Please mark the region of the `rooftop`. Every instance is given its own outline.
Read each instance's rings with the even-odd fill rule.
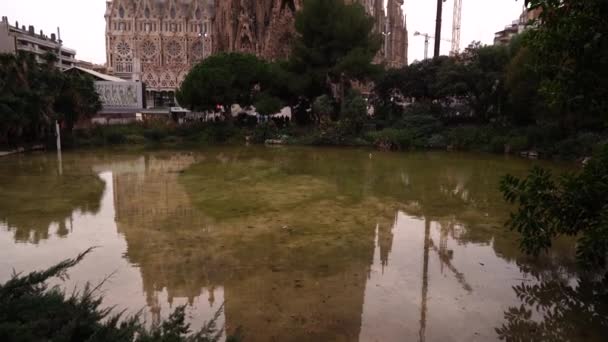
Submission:
[[[101,81],[120,82],[128,82],[123,79],[116,77],[100,73],[96,71],[76,66],[75,66],[63,71],[65,72],[69,72],[73,70],[77,70],[86,73],[90,75],[97,80]]]

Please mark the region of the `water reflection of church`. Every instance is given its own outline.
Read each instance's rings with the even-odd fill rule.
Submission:
[[[222,165],[241,164],[251,158],[258,167],[265,168],[276,161],[235,154],[231,155],[209,153],[202,157],[183,154],[144,156],[130,163],[113,166],[114,201],[118,231],[125,238],[128,247],[125,257],[139,267],[148,304],[155,317],[161,317],[161,308],[180,300],[200,307],[204,303],[217,307],[219,301],[225,301],[224,317],[228,331],[242,325],[248,340],[396,340],[490,340],[495,338],[494,324],[503,320],[501,306],[513,300],[511,287],[503,283],[517,284],[522,272],[505,257],[516,251],[516,243],[510,251],[492,239],[492,235],[470,236],[462,214],[474,219],[484,215],[479,210],[463,213],[474,206],[468,196],[460,196],[459,188],[475,189],[444,175],[435,174],[439,182],[417,188],[411,196],[421,201],[404,200],[399,208],[387,206],[390,200],[375,201],[373,196],[365,196],[354,202],[302,202],[297,208],[302,227],[323,220],[323,211],[330,207],[331,215],[340,219],[317,232],[300,235],[280,229],[265,230],[266,226],[282,218],[282,213],[293,219],[292,212],[256,212],[256,216],[215,219],[193,205],[193,199],[179,179],[180,171],[203,159],[214,166],[220,160]],[[460,217],[445,215],[445,208],[432,207],[433,195],[439,195],[440,202],[459,201],[454,210]],[[359,189],[390,191],[399,184],[360,184]],[[409,175],[413,185],[420,175],[413,171]],[[337,185],[329,178],[327,192]],[[497,286],[487,285],[496,283],[497,274],[503,277]],[[476,203],[486,198],[482,195],[475,198]],[[213,167],[219,175],[229,174]],[[500,250],[501,258],[496,257],[495,249]],[[317,174],[314,182],[323,178]]]

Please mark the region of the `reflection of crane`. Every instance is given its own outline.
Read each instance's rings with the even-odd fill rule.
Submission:
[[[447,249],[448,232],[453,231],[454,226],[441,227],[440,236],[440,245],[438,249],[435,245],[431,237],[431,222],[426,216],[424,219],[425,226],[423,262],[422,281],[421,306],[419,337],[419,342],[424,342],[426,335],[427,306],[428,296],[429,278],[428,274],[429,270],[429,255],[432,248],[439,256],[442,266],[445,263],[449,270],[453,272],[456,279],[467,292],[471,293],[473,290],[471,286],[466,280],[464,274],[457,269],[451,262],[453,253]]]
[[[430,39],[434,39],[435,37],[427,33],[421,33],[418,31],[417,30],[414,34],[414,36],[421,36],[425,38],[425,42],[424,59],[427,59],[428,57],[428,53],[429,43]],[[452,42],[450,40],[444,39],[440,39],[448,42]]]

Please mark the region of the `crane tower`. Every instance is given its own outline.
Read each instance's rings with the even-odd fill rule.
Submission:
[[[452,44],[451,48],[450,55],[453,56],[459,53],[460,49],[461,26],[462,10],[462,0],[454,0],[453,16],[452,37],[452,41],[451,39]]]

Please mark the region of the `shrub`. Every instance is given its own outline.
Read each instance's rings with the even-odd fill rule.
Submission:
[[[315,117],[317,122],[321,122],[323,118],[329,119],[334,112],[334,108],[333,103],[330,97],[326,95],[318,96],[314,101],[312,105],[312,111]]]
[[[256,116],[247,114],[248,113],[239,113],[235,120],[235,124],[237,127],[246,128],[254,128],[258,123],[258,119]]]
[[[144,136],[136,134],[131,134],[126,136],[126,142],[129,144],[139,145],[140,144],[145,144],[146,140],[146,138],[144,138]]]
[[[143,136],[147,139],[154,142],[160,142],[167,137],[168,134],[166,129],[155,127],[156,128],[147,129],[143,132]]]
[[[400,150],[407,149],[413,147],[414,143],[414,138],[410,131],[402,129],[388,128],[380,131],[368,132],[366,136],[367,140],[373,143],[377,147],[383,149],[395,149]]]
[[[534,168],[524,180],[507,174],[502,180],[500,189],[506,201],[519,206],[512,215],[508,223],[509,228],[521,234],[520,248],[526,252],[535,255],[550,248],[555,238],[561,236],[577,237],[577,259],[584,266],[594,269],[605,269],[608,261],[608,205],[608,177],[606,173],[608,166],[608,147],[599,152],[580,172],[554,177],[550,170]]]
[[[215,144],[220,144],[228,142],[231,139],[236,138],[239,134],[239,130],[234,126],[231,123],[219,121],[221,122],[210,123],[204,126],[203,130],[196,135],[198,142],[204,143]]]
[[[342,135],[347,136],[355,136],[360,134],[363,129],[367,116],[367,104],[364,98],[356,92],[351,91],[344,101],[341,112],[340,126]]]
[[[430,148],[437,149],[442,149],[446,148],[447,144],[447,140],[443,135],[439,134],[433,134],[428,140],[426,145]]]
[[[221,340],[222,329],[217,327],[216,323],[223,307],[218,310],[212,320],[204,324],[203,329],[192,333],[186,319],[185,306],[178,307],[167,320],[148,329],[141,321],[139,315],[124,318],[122,313],[113,314],[111,309],[101,309],[102,298],[96,295],[97,288],[86,285],[82,291],[74,291],[68,296],[57,287],[49,288],[48,281],[52,278],[66,279],[68,269],[78,264],[92,250],[88,250],[74,259],[66,260],[46,270],[25,275],[15,275],[5,283],[0,285],[0,341],[100,341],[136,342],[155,341],[196,341],[205,342]],[[241,338],[237,331],[237,336],[227,337],[233,341]]]
[[[563,140],[554,145],[555,147],[552,154],[557,155],[565,159],[573,159],[591,155],[603,138],[599,135],[594,133],[582,133],[574,137]]]
[[[504,136],[496,136],[491,139],[490,144],[490,148],[491,152],[498,153],[502,153],[506,152],[505,149],[508,144],[508,138]]]
[[[278,130],[276,125],[273,120],[269,120],[258,124],[253,131],[252,139],[254,143],[263,143],[269,139],[276,139],[278,135]]]
[[[517,153],[518,152],[524,151],[530,148],[531,147],[529,141],[528,137],[524,136],[515,136],[508,139],[507,144],[510,148],[511,152]]]
[[[117,131],[110,131],[105,134],[105,142],[108,144],[112,145],[123,144],[127,142],[127,138],[126,135],[121,132]]]

